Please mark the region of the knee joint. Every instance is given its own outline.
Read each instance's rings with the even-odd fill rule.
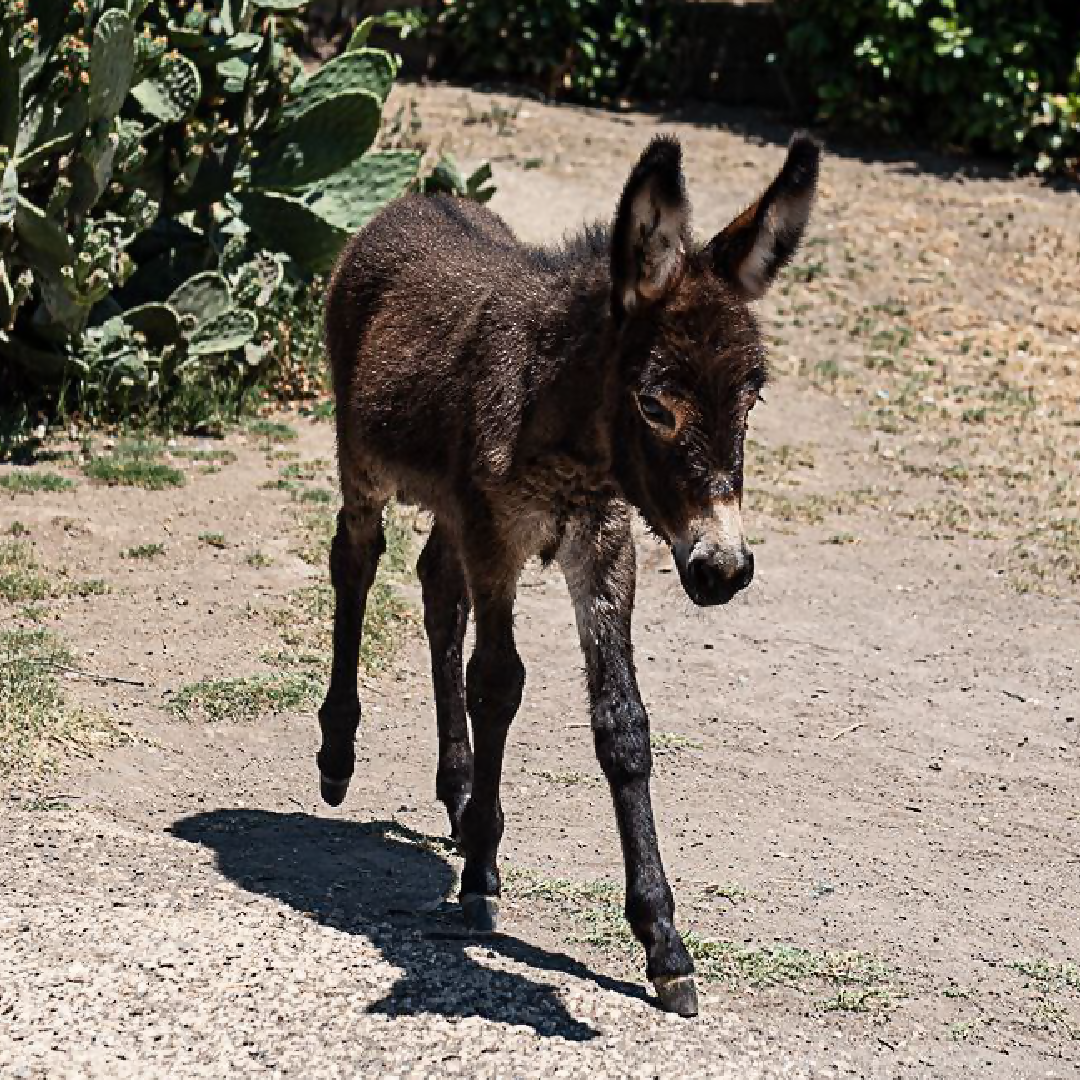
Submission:
[[[516,651],[493,658],[476,654],[470,659],[467,670],[466,687],[467,704],[471,714],[498,723],[510,723],[519,708],[525,680],[525,669]]]
[[[597,758],[609,782],[621,785],[650,775],[652,762],[646,717],[642,705],[626,703],[620,707],[600,707],[594,722],[594,742]]]
[[[355,521],[351,522],[346,518],[345,511],[340,511],[337,528],[331,544],[330,559],[331,584],[336,588],[344,586],[354,578],[368,564],[374,567],[385,550],[385,539],[380,520],[376,519],[373,529],[359,529]]]

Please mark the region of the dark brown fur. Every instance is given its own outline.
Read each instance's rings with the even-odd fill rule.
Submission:
[[[513,599],[520,569],[529,557],[557,558],[567,577],[585,652],[597,754],[611,785],[627,866],[627,911],[665,1006],[693,1012],[692,964],[674,927],[672,898],[660,862],[648,793],[648,725],[634,675],[629,635],[634,583],[631,505],[673,550],[684,587],[698,604],[723,602],[749,582],[753,567],[739,524],[746,418],[765,380],[765,353],[748,301],[760,294],[794,250],[806,222],[816,177],[818,148],[800,137],[767,193],[709,244],[694,251],[677,143],[655,139],[630,175],[610,230],[592,227],[555,249],[523,246],[498,217],[475,203],[409,196],[389,206],[349,243],[332,278],[327,305],[327,342],[335,384],[343,507],[330,563],[337,598],[332,683],[321,712],[323,794],[331,803],[343,799],[353,765],[353,740],[360,716],[355,677],[364,602],[382,549],[381,510],[392,496],[431,510],[437,522],[420,561],[441,745],[436,787],[466,854],[461,901],[476,922],[492,923],[499,882],[495,856],[503,825],[498,793],[505,736],[520,700],[525,675],[513,641]],[[470,606],[476,618],[476,647],[462,678],[462,643]]]

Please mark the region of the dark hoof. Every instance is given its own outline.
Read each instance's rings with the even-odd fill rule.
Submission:
[[[661,1008],[665,1011],[674,1013],[683,1017],[695,1017],[699,1010],[695,982],[693,976],[662,976],[653,980]]]
[[[463,893],[459,900],[466,924],[471,931],[478,934],[491,934],[496,932],[497,928],[499,902],[497,897],[471,893]]]
[[[322,799],[329,805],[335,807],[340,805],[345,799],[349,786],[350,778],[339,780],[331,779],[320,773],[320,787]]]

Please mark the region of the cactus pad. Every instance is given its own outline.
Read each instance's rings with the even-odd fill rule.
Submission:
[[[189,341],[189,355],[194,356],[202,356],[225,353],[242,347],[252,341],[258,330],[258,320],[253,313],[235,308],[228,308],[215,316],[200,323],[191,334]]]
[[[242,194],[240,198],[244,219],[268,246],[286,253],[304,269],[312,273],[326,273],[331,269],[348,235],[347,231],[331,223],[297,197],[276,193],[253,191]]]
[[[396,73],[395,65],[391,56],[383,50],[362,48],[341,55],[325,64],[310,76],[294,85],[292,95],[285,105],[283,112],[283,121],[293,120],[324,101],[335,99],[341,94],[357,90],[365,90],[375,95],[381,104],[385,102]]]
[[[103,14],[95,27],[90,57],[89,117],[93,121],[110,121],[117,116],[129,90],[135,63],[135,31],[131,19],[120,9],[110,9]]]
[[[179,341],[181,334],[180,320],[177,313],[170,305],[161,303],[150,303],[128,309],[121,317],[123,321],[133,332],[142,336],[152,348],[161,349]]]
[[[389,151],[366,154],[351,165],[311,188],[307,204],[327,221],[351,234],[363,226],[381,208],[404,193],[418,173],[421,155],[414,151]]]
[[[155,74],[134,86],[131,93],[146,114],[161,123],[175,123],[185,118],[196,108],[201,92],[201,81],[197,67],[187,58],[178,54],[165,56]]]
[[[221,275],[214,272],[205,272],[191,277],[172,293],[168,300],[168,304],[179,316],[192,315],[202,321],[213,319],[232,306],[231,292],[227,280]]]
[[[368,149],[377,134],[381,116],[381,103],[375,95],[365,89],[342,93],[333,99],[323,99],[294,119],[280,126],[260,148],[260,153],[252,168],[252,182],[254,187],[275,190],[293,190],[321,180],[350,164]]]

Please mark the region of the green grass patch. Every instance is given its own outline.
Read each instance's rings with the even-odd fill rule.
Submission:
[[[58,639],[45,629],[19,629],[0,632],[0,775],[26,771],[48,770],[63,752],[85,752],[114,740],[116,731],[98,716],[72,706],[66,700],[57,676],[58,669],[73,662],[71,655]]]
[[[682,751],[702,749],[702,745],[699,741],[680,734],[669,732],[652,732],[650,736],[650,745],[655,754],[676,754]]]
[[[552,909],[560,922],[569,923],[575,940],[609,951],[626,952],[638,947],[623,913],[623,888],[609,881],[580,882],[559,878],[546,878],[521,868],[505,865],[503,873],[509,896],[516,902],[528,902]]]
[[[842,952],[816,951],[779,943],[753,948],[735,943],[705,939],[689,933],[684,939],[701,977],[714,981],[725,981],[757,987],[780,986],[797,986],[810,980],[853,985],[868,991],[885,991],[888,986],[889,968],[876,958],[857,951]]]
[[[258,674],[254,676],[201,681],[184,686],[168,703],[169,710],[185,721],[200,718],[215,721],[251,722],[266,714],[308,707],[319,700],[323,688],[321,679],[317,680],[307,674],[289,673]]]
[[[277,478],[261,483],[260,488],[264,490],[277,490],[288,491],[298,503],[315,508],[327,507],[334,502],[336,495],[333,490],[320,486],[310,486],[317,480],[325,476],[332,466],[326,459],[313,459],[307,461],[293,460],[286,464]]]
[[[1010,967],[1026,977],[1041,988],[1047,990],[1059,990],[1066,989],[1080,992],[1080,966],[1070,963],[1055,964],[1042,959],[1027,959],[1011,963]]]
[[[21,470],[17,472],[0,474],[0,488],[13,494],[29,494],[41,492],[61,492],[70,490],[75,487],[73,482],[60,474],[52,472],[36,472],[29,470]]]
[[[110,455],[94,457],[83,466],[84,473],[93,480],[112,486],[129,486],[152,490],[161,490],[185,485],[185,477],[182,471],[160,460],[162,449],[160,444],[140,441],[121,442]]]
[[[891,991],[886,987],[857,987],[842,987],[832,996],[824,1000],[821,1004],[822,1011],[833,1012],[881,1013],[893,1008],[895,1004]]]
[[[295,460],[287,464],[281,471],[282,478],[289,480],[296,480],[308,482],[314,481],[331,469],[331,463],[325,459],[312,459],[307,461]]]
[[[302,653],[325,655],[328,664],[332,642],[332,625],[334,605],[333,588],[326,584],[315,584],[291,593],[289,606],[271,613],[271,621],[280,632],[284,644]],[[371,674],[385,669],[398,648],[410,618],[410,609],[387,580],[378,578],[369,592],[365,614],[360,663],[364,671]],[[290,654],[284,651],[281,656],[287,660]]]
[[[212,463],[218,465],[223,465],[235,463],[237,459],[236,453],[230,449],[222,448],[210,448],[206,449],[190,448],[171,448],[170,453],[172,457],[204,463]]]
[[[274,563],[273,558],[256,549],[248,555],[245,560],[248,565],[257,569],[263,569],[271,567]]]
[[[954,1023],[949,1028],[950,1037],[955,1041],[962,1042],[973,1040],[981,1036],[992,1022],[991,1017],[980,1015],[968,1020]]]
[[[572,770],[559,772],[543,770],[535,770],[531,775],[554,784],[563,786],[594,785],[599,783],[599,777]]]
[[[296,430],[286,423],[264,419],[253,420],[248,425],[247,430],[250,435],[266,443],[268,448],[271,444],[295,441],[298,437]]]
[[[105,595],[111,591],[108,582],[100,578],[93,578],[72,584],[65,590],[68,595],[84,598],[92,596]]]
[[[710,897],[726,900],[733,904],[737,904],[748,898],[750,894],[745,888],[733,883],[725,883],[721,884],[709,884],[704,887],[704,892]]]
[[[367,600],[360,660],[361,668],[370,674],[384,670],[395,654],[413,618],[410,608],[397,591],[395,584],[406,572],[411,552],[410,531],[391,506],[383,519],[387,547]],[[278,630],[284,648],[274,653],[275,663],[287,669],[312,672],[311,656],[323,659],[316,669],[322,680],[328,675],[332,643],[332,624],[335,599],[332,587],[324,580],[291,593],[288,606],[270,612],[271,623]],[[297,552],[306,561],[322,569],[327,565],[330,545],[336,526],[336,515],[320,507],[305,509],[300,519],[305,533],[303,545]]]
[[[136,545],[128,548],[122,552],[122,557],[129,559],[142,560],[149,560],[164,555],[166,551],[165,545],[161,543],[145,543],[147,544]]]
[[[832,1011],[880,1012],[893,1006],[893,989],[887,964],[862,952],[814,951],[783,943],[755,947],[705,938],[690,932],[683,937],[701,979],[755,988],[776,987],[830,987],[836,992],[821,1002],[821,1007]],[[562,927],[570,927],[573,939],[641,963],[640,949],[623,915],[623,887],[607,880],[585,883],[557,878],[546,878],[525,869],[508,865],[503,869],[508,900],[529,905]]]
[[[37,561],[31,543],[14,540],[0,544],[0,599],[12,603],[29,603],[62,596],[85,597],[104,594],[110,591],[108,583],[99,577],[77,582],[54,580]]]
[[[43,600],[54,594],[53,586],[36,561],[31,544],[20,541],[10,541],[0,545],[0,598],[10,603],[20,603]]]

